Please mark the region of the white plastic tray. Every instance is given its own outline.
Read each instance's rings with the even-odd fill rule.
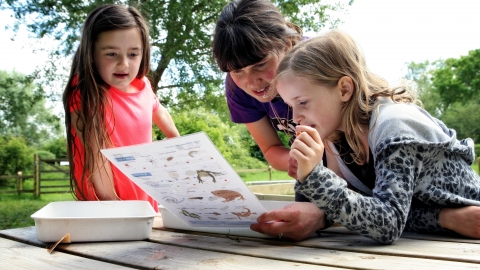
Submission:
[[[65,234],[70,233],[71,242],[119,241],[140,240],[148,238],[151,232],[154,218],[156,214],[149,202],[143,201],[67,201],[65,202],[54,202],[50,203],[32,215],[31,216],[35,221],[36,232],[38,240],[44,242],[55,242],[62,238]]]
[[[175,216],[169,211],[164,207],[160,205],[159,207],[161,214],[164,227],[168,228],[186,230],[202,232],[215,233],[236,236],[242,236],[262,238],[272,238],[270,236],[256,232],[252,230],[248,227],[193,227],[189,225],[180,219]],[[280,209],[289,204],[295,203],[291,201],[260,201],[267,211],[276,209]]]

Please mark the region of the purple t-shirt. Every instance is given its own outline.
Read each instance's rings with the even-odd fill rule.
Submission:
[[[255,122],[268,115],[270,121],[275,130],[289,134],[292,136],[291,143],[295,137],[296,128],[292,118],[292,110],[288,105],[284,103],[283,99],[279,96],[270,102],[263,103],[254,98],[238,87],[231,78],[230,74],[227,73],[225,87],[226,85],[226,96],[231,118],[234,123],[250,123]]]

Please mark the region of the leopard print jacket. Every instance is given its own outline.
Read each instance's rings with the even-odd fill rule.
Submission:
[[[467,205],[480,205],[480,177],[470,167],[474,160],[473,140],[469,139],[458,141],[454,130],[450,130],[440,121],[430,116],[427,112],[412,104],[397,104],[388,99],[381,99],[378,109],[373,113],[370,124],[369,143],[374,157],[376,177],[375,186],[371,196],[355,192],[347,188],[347,183],[321,163],[317,165],[302,183],[296,181],[295,190],[304,195],[324,211],[328,218],[341,224],[351,230],[385,244],[393,243],[406,228],[409,219],[407,231],[440,231],[437,215],[440,207],[457,207]],[[412,200],[422,203],[426,208],[418,208],[410,214]]]

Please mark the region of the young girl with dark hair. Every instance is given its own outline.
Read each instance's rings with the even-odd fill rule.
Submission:
[[[83,27],[79,46],[74,57],[68,82],[64,92],[63,98],[71,174],[71,185],[78,200],[148,200],[158,212],[158,203],[137,186],[115,167],[101,154],[100,149],[152,142],[152,122],[156,124],[167,137],[180,136],[167,110],[160,104],[151,87],[149,80],[145,77],[149,71],[150,50],[148,29],[145,20],[137,9],[120,5],[104,5],[93,10],[87,17]]]

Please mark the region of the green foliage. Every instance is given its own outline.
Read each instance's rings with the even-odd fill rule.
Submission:
[[[480,144],[475,144],[475,153],[477,160],[480,158]]]
[[[235,168],[256,168],[267,167],[266,164],[250,156],[247,145],[250,142],[247,137],[243,137],[248,133],[242,130],[246,128],[242,125],[237,125],[231,126],[223,122],[218,115],[210,112],[203,108],[192,109],[192,110],[175,113],[172,113],[172,117],[181,135],[185,135],[202,131],[206,133],[210,139],[230,164]],[[159,140],[164,138],[164,135],[156,128],[154,132],[154,137]]]
[[[410,63],[408,73],[406,78],[415,82],[418,88],[419,97],[429,113],[443,121],[448,127],[456,130],[457,134],[457,138],[462,139],[469,137],[477,142],[480,141],[480,117],[479,113],[480,105],[480,65],[480,49],[478,50],[470,51],[468,56],[462,56],[458,59],[451,58],[444,61],[438,60],[431,63],[427,61],[420,63]]]
[[[33,171],[33,155],[35,150],[31,147],[26,144],[25,140],[21,137],[15,137],[8,135],[0,135],[0,175],[16,175],[19,170],[26,174]]]
[[[66,139],[65,137],[62,137],[54,139],[48,141],[44,144],[42,145],[41,149],[53,154],[55,156],[52,158],[66,158],[67,156],[67,146]]]
[[[44,90],[34,85],[32,77],[26,76],[16,72],[9,73],[4,71],[0,71],[0,134],[5,135],[9,134],[23,137],[29,145],[38,145],[52,136],[57,136],[60,131],[60,121],[58,116],[52,114],[45,106]]]
[[[480,96],[480,49],[470,51],[468,55],[457,58],[450,58],[445,61],[444,65],[437,69],[433,73],[432,84],[440,96],[446,107],[447,107],[456,102],[467,102],[472,98]]]
[[[30,216],[51,202],[56,201],[72,201],[73,199],[72,194],[53,194],[43,195],[36,199],[33,194],[11,195],[1,195],[0,197],[0,216],[2,217],[0,220],[0,230],[31,226],[35,225],[34,221]]]
[[[444,109],[443,104],[439,95],[432,86],[432,74],[434,70],[440,66],[443,62],[439,60],[431,63],[428,60],[424,62],[420,63],[412,62],[408,64],[408,70],[405,78],[414,82],[418,97],[421,101],[425,109],[433,116],[439,118]]]
[[[54,59],[64,56],[71,56],[77,45],[81,27],[88,13],[101,4],[113,3],[136,6],[142,13],[149,23],[152,49],[152,70],[149,75],[152,79],[155,91],[161,88],[164,106],[171,108],[186,109],[213,105],[224,120],[225,107],[216,108],[216,104],[225,97],[218,92],[223,88],[222,81],[223,75],[216,66],[211,51],[211,41],[215,23],[222,9],[229,1],[193,0],[171,1],[167,0],[149,1],[125,0],[110,1],[90,0],[81,1],[73,0],[47,0],[43,1],[29,0],[20,1],[14,0],[0,1],[0,8],[12,10],[15,15],[16,21],[12,28],[18,29],[19,25],[25,25],[33,35],[40,38],[46,36],[55,38],[61,45],[53,49],[51,65],[46,70],[42,68],[45,84],[58,80],[58,62]],[[353,1],[339,0],[330,4],[320,0],[279,0],[274,2],[288,19],[302,27],[307,31],[318,31],[325,27],[327,22],[334,26],[339,22],[334,16],[335,12],[342,14]],[[164,97],[173,97],[168,99]]]
[[[442,115],[441,119],[448,127],[456,130],[458,139],[463,139],[468,137],[472,138],[476,142],[480,142],[480,102],[479,104],[480,98],[477,98],[476,100],[465,103],[458,102],[451,104],[448,110]]]

